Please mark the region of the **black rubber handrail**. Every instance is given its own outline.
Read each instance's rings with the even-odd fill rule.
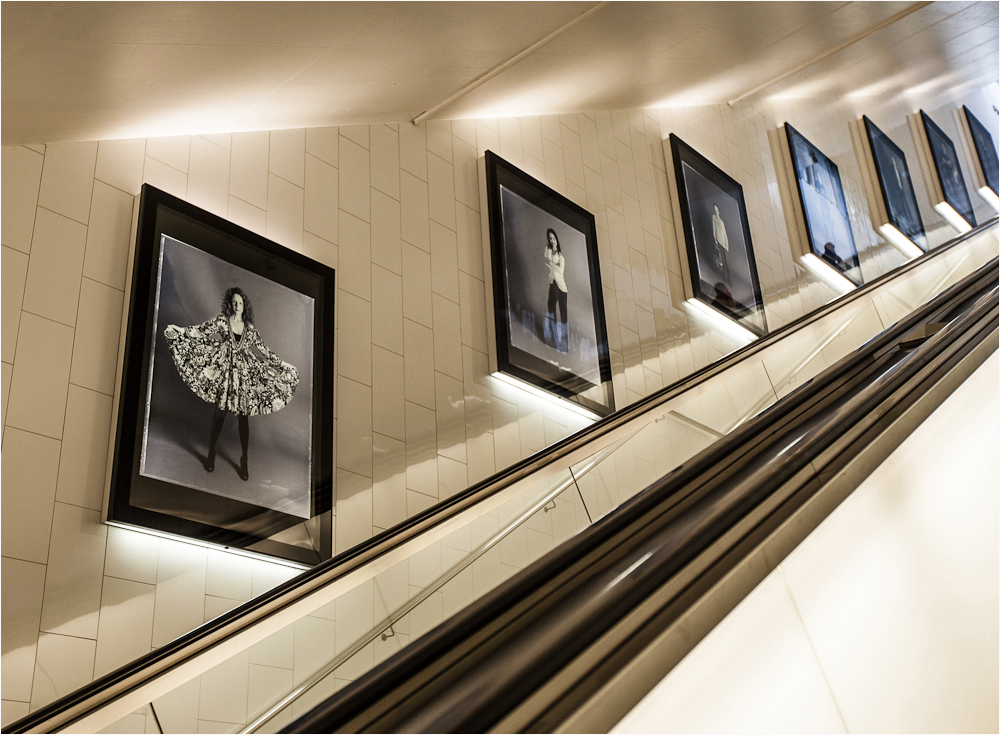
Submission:
[[[98,701],[88,707],[86,703],[112,687],[125,686],[113,696],[119,696],[143,684],[142,678],[128,685],[128,680],[151,668],[159,675],[252,625],[261,617],[297,600],[355,568],[365,556],[371,559],[440,524],[462,511],[651,409],[668,401],[794,332],[859,298],[891,279],[898,277],[998,224],[995,217],[976,228],[886,273],[867,284],[834,300],[712,363],[493,475],[360,544],[314,567],[191,631],[12,723],[4,731],[14,733],[27,732],[45,725],[63,727],[104,705],[107,701]]]
[[[968,349],[973,340],[997,329],[997,263],[995,259],[789,395],[540,560],[413,643],[290,725],[285,732],[391,731],[408,732],[484,732],[497,725],[512,710],[711,544],[884,402],[894,400],[912,378],[949,350]],[[898,344],[920,324],[956,318],[916,352],[906,356]],[[789,452],[787,441],[793,435],[796,442]],[[547,722],[541,730],[551,730],[557,723]]]

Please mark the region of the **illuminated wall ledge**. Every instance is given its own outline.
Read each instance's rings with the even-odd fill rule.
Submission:
[[[744,344],[748,344],[758,339],[757,335],[699,300],[693,298],[685,301],[684,303],[689,312],[693,314],[696,319],[706,321],[709,327],[725,333],[730,337]]]
[[[835,291],[840,295],[848,293],[858,287],[852,281],[843,275],[832,266],[812,253],[808,253],[801,257],[801,262],[807,270]]]
[[[223,551],[228,554],[232,554],[276,565],[302,570],[311,569],[310,565],[300,563],[234,547],[203,541],[189,537],[172,534],[154,530],[144,527],[124,523],[117,521],[107,520],[105,524],[133,532],[190,545],[196,546],[215,551]]]
[[[934,205],[934,209],[953,227],[961,234],[971,231],[972,227],[951,205],[945,202],[941,202]]]
[[[501,372],[492,372],[492,377],[517,389],[522,390],[542,399],[560,408],[570,411],[593,421],[601,419],[599,415],[580,405],[557,396],[520,379]]]
[[[879,231],[885,239],[898,249],[905,256],[910,259],[920,256],[923,252],[920,248],[891,224],[885,224],[879,227]]]
[[[982,186],[977,191],[982,199],[992,206],[1000,214],[1000,197],[987,186]]]

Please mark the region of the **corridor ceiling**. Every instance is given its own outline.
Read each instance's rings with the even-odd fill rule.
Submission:
[[[408,121],[596,6],[594,2],[7,2],[2,2],[2,142],[12,144]],[[921,95],[996,82],[998,75],[998,2],[612,2],[433,115],[442,118],[483,117],[694,104],[723,104],[767,82],[758,95]],[[865,32],[909,10],[913,11],[862,38]],[[822,60],[816,58],[854,39],[860,39]],[[801,67],[781,82],[777,77]]]

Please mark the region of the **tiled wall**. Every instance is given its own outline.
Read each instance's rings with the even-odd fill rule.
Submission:
[[[866,278],[876,277],[903,260],[872,232],[846,122],[866,112],[902,146],[918,173],[903,106],[864,101],[810,100],[550,116],[364,126],[4,148],[2,254],[3,510],[3,719],[9,721],[165,642],[294,574],[290,568],[99,524],[133,197],[144,180],[337,269],[336,504],[335,542],[338,553],[584,426],[585,418],[501,383],[487,375],[486,313],[476,160],[488,147],[596,214],[616,402],[624,406],[724,355],[735,345],[684,311],[680,271],[661,140],[673,131],[744,185],[769,325],[774,329],[802,315],[835,295],[793,261],[767,132],[787,119],[839,164]],[[292,653],[343,647],[375,620],[374,592],[368,584],[356,609],[329,611]],[[494,574],[511,574],[556,541],[537,528],[509,542]],[[918,200],[933,243],[953,236],[929,206],[917,173]],[[439,558],[411,566],[402,588],[423,584],[411,577],[448,566],[447,548],[438,547]],[[247,659],[249,681],[292,678],[292,661],[257,672]],[[949,107],[931,114],[957,141]]]

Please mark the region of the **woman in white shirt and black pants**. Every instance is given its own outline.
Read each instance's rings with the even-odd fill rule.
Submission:
[[[552,340],[549,344],[564,354],[568,352],[567,300],[568,293],[565,277],[565,257],[562,252],[557,235],[551,227],[547,232],[547,240],[544,258],[549,271],[549,289],[546,320],[546,338]],[[555,313],[558,305],[558,319]]]

